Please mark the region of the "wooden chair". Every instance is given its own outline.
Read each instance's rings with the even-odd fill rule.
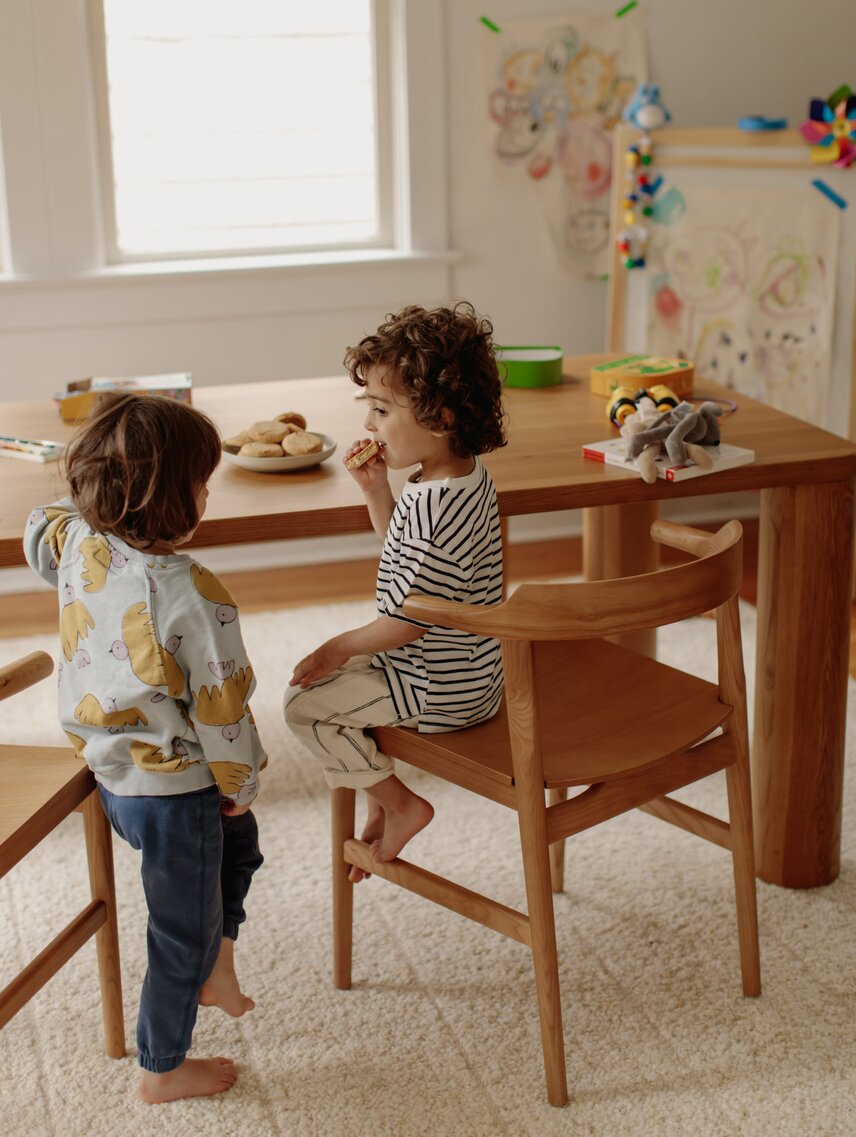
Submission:
[[[113,866],[111,829],[100,805],[93,774],[72,748],[0,744],[0,783],[4,788],[0,801],[0,878],[39,844],[68,815],[77,809],[82,811],[91,896],[91,901],[0,994],[0,1027],[4,1026],[32,996],[95,934],[106,1050],[112,1058],[125,1056],[124,1029]],[[52,674],[54,661],[45,652],[35,652],[0,669],[0,701],[11,696]]]
[[[528,913],[519,912],[405,861],[377,864],[365,843],[354,839],[354,790],[333,790],[334,984],[341,989],[351,987],[353,886],[346,875],[353,864],[525,944],[532,951],[548,1097],[555,1106],[568,1102],[552,891],[561,891],[563,839],[635,807],[732,851],[743,993],[757,996],[760,985],[745,693],[737,593],[742,577],[742,528],[732,520],[713,535],[660,520],[651,527],[653,539],[696,556],[697,560],[642,576],[582,583],[522,585],[498,607],[469,606],[422,598],[410,600],[405,609],[416,618],[495,637],[502,642],[505,679],[504,707],[492,721],[452,733],[424,734],[405,728],[376,728],[373,733],[381,749],[399,759],[517,811]],[[670,624],[715,609],[719,682],[711,683],[673,669],[602,638]],[[730,824],[664,795],[725,768]],[[587,787],[569,799],[570,787]]]

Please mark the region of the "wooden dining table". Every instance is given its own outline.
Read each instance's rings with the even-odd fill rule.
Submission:
[[[839,873],[842,796],[851,604],[856,445],[733,391],[700,380],[694,394],[737,407],[722,420],[723,440],[755,451],[754,463],[675,483],[661,480],[650,486],[633,473],[582,457],[583,445],[615,434],[605,415],[606,399],[589,392],[589,366],[615,356],[568,356],[561,385],[536,389],[506,388],[508,446],[487,456],[503,518],[579,508],[584,511],[584,574],[593,579],[655,570],[658,552],[647,531],[661,501],[726,493],[754,494],[759,504],[758,620],[752,761],[757,867],[761,879],[789,887],[813,887],[831,882]],[[213,476],[206,514],[191,544],[193,548],[363,532],[371,528],[361,492],[342,466],[341,455],[352,441],[365,435],[362,393],[343,376],[193,388],[193,404],[210,416],[225,436],[288,410],[303,413],[310,428],[334,438],[339,451],[315,468],[277,474],[254,473],[224,461]],[[0,567],[24,564],[21,538],[30,510],[66,492],[58,465],[3,459],[0,463]],[[75,427],[62,423],[51,400],[0,404],[0,435],[66,441]],[[318,561],[325,559],[323,541],[318,544]]]

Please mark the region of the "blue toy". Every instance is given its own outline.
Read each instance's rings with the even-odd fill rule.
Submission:
[[[758,115],[748,115],[740,118],[738,122],[739,128],[745,131],[753,131],[751,132],[781,130],[787,128],[787,118],[769,118]]]
[[[658,129],[671,120],[671,115],[662,102],[659,85],[655,83],[640,83],[622,113],[622,119],[640,130],[647,131]]]

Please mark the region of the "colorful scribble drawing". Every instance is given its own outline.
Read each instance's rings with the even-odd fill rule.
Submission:
[[[660,354],[683,354],[694,361],[697,375],[754,397],[807,421],[826,427],[831,358],[839,220],[832,211],[812,209],[809,190],[778,191],[774,200],[764,190],[686,190],[687,213],[676,226],[654,227],[648,283],[647,349]]]
[[[494,153],[504,165],[520,169],[540,190],[544,210],[561,260],[577,263],[592,271],[605,271],[609,224],[609,189],[611,177],[611,131],[639,80],[645,78],[646,60],[641,26],[608,18],[581,19],[574,26],[538,21],[503,22],[502,34],[490,36],[485,43],[490,86],[487,101]]]

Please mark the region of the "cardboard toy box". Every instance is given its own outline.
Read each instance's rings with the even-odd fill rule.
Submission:
[[[687,360],[635,354],[592,367],[590,371],[590,389],[593,394],[609,397],[617,387],[631,387],[635,389],[662,384],[667,386],[679,397],[692,394],[694,381],[694,365]]]
[[[122,378],[89,378],[68,383],[66,392],[56,394],[53,399],[57,404],[62,420],[66,422],[76,422],[85,419],[91,411],[99,394],[105,391],[129,391],[161,395],[185,402],[191,403],[191,375],[187,373],[157,375]]]

